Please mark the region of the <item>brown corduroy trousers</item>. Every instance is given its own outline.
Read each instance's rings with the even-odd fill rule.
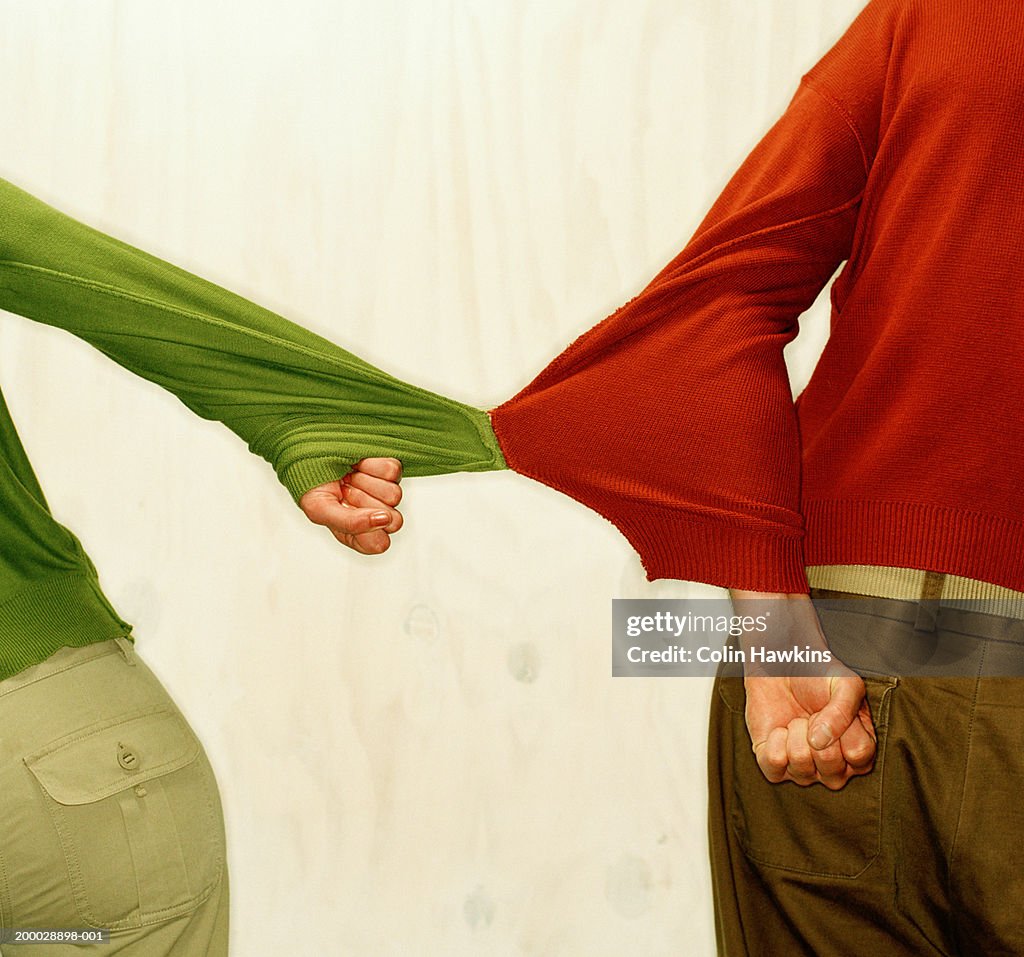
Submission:
[[[1024,621],[931,603],[812,592],[826,638],[838,657],[864,677],[878,738],[875,766],[869,774],[851,779],[841,791],[767,782],[756,763],[744,719],[745,696],[741,677],[718,677],[712,698],[709,749],[709,831],[719,953],[728,957],[838,957],[947,955],[1024,956],[1024,678],[1007,676],[1024,656]]]

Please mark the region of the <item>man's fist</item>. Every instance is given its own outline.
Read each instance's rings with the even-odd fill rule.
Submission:
[[[308,490],[299,500],[299,505],[311,522],[328,527],[338,541],[363,555],[381,554],[390,547],[390,535],[402,528],[403,520],[396,507],[402,498],[400,486],[402,467],[400,460],[392,458],[367,458],[361,460],[343,477]]]
[[[837,674],[817,677],[746,677],[746,720],[757,762],[766,778],[773,783],[791,781],[804,786],[820,782],[834,791],[842,788],[851,777],[868,773],[872,769],[876,748],[875,734],[862,679],[852,671],[837,665]]]
[[[868,773],[873,766],[876,749],[876,735],[862,678],[833,657],[828,674],[785,677],[760,674],[749,664],[744,664],[746,700],[745,716],[758,766],[771,783],[791,781],[803,786],[820,783],[833,790],[841,789],[851,777]],[[824,651],[829,648],[810,595],[760,593],[730,589],[735,611],[757,618],[758,614],[771,614],[772,630],[760,640],[785,648],[806,646]]]

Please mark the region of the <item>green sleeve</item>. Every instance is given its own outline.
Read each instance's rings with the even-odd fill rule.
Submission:
[[[486,412],[398,380],[320,336],[225,289],[81,223],[0,178],[0,308],[72,332],[130,370],[168,389],[201,418],[220,420],[272,466],[295,501],[309,488],[343,476],[363,456],[393,456],[402,461],[405,477],[506,468]]]

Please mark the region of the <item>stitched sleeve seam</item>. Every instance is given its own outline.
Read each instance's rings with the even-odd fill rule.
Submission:
[[[812,91],[833,108],[841,117],[853,135],[858,145],[866,177],[869,173],[871,165],[865,141],[852,115],[836,98],[826,91],[818,87],[805,76],[801,81],[805,87]]]

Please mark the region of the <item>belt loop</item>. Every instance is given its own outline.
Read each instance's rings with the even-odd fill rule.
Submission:
[[[128,665],[135,665],[134,654],[134,650],[132,642],[125,636],[117,636],[113,639],[117,644],[121,654]]]
[[[931,632],[935,631],[940,601],[943,592],[946,574],[928,570],[925,574],[920,598],[919,598],[914,630]]]

